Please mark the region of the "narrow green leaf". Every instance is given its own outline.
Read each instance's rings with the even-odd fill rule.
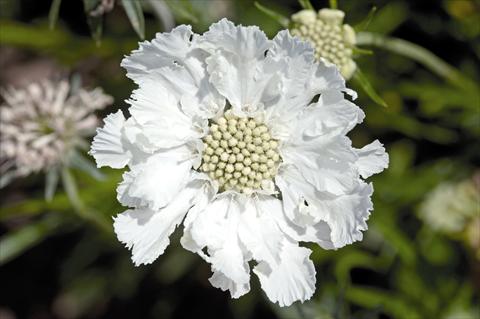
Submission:
[[[55,26],[57,22],[59,14],[60,5],[62,0],[53,0],[49,11],[49,25],[50,29],[53,29]]]
[[[311,3],[310,0],[298,0],[299,4],[301,5],[303,9],[314,10],[314,8]]]
[[[290,20],[286,17],[279,13],[266,7],[255,1],[254,3],[257,9],[259,10],[274,20],[284,28],[288,28],[288,27]]]
[[[355,46],[352,50],[354,54],[371,55],[373,55],[374,52],[371,50],[370,50],[356,47]]]
[[[384,100],[380,97],[373,87],[369,81],[358,67],[354,74],[353,79],[364,91],[374,102],[384,107],[388,107],[388,106]]]
[[[61,172],[63,185],[68,198],[76,213],[81,217],[93,223],[101,229],[107,233],[111,233],[111,225],[98,213],[91,210],[85,206],[81,199],[79,195],[78,190],[75,179],[68,167],[63,167]]]
[[[195,10],[190,2],[191,1],[166,1],[166,3],[173,13],[177,19],[182,20],[187,20],[192,22],[193,23],[199,23],[199,18],[198,20],[199,13],[195,11]],[[150,1],[154,1],[156,0],[152,0]]]
[[[84,6],[84,10],[87,17],[87,22],[89,26],[92,37],[98,46],[100,45],[103,31],[103,17],[102,15],[98,16],[95,17],[90,15],[90,12],[96,8],[99,4],[100,0],[83,0]]]
[[[361,22],[354,26],[355,31],[358,32],[364,31],[367,29],[371,22],[377,10],[377,7],[373,6],[366,17]]]
[[[96,43],[97,47],[101,44],[101,40],[103,32],[103,16],[100,16],[96,17],[89,17],[87,18],[87,22],[89,26],[92,37]]]
[[[58,216],[51,215],[37,222],[24,226],[17,230],[8,233],[0,238],[0,266],[8,262],[43,240],[60,224],[60,220]]]
[[[94,10],[100,5],[101,1],[102,0],[83,0],[84,8],[84,10],[87,15],[92,11]]]
[[[74,206],[81,214],[84,210],[84,206],[78,194],[78,190],[76,185],[75,180],[69,169],[67,167],[63,167],[61,172],[62,174],[62,182],[66,193],[73,207]]]
[[[141,1],[135,0],[122,0],[123,7],[129,19],[132,26],[141,39],[144,39],[145,33],[145,25],[143,12],[142,8]]]
[[[337,0],[329,0],[329,4],[331,9],[337,9],[338,7]]]
[[[45,196],[46,201],[51,201],[56,191],[59,179],[59,172],[57,167],[52,167],[46,174]]]
[[[101,173],[93,163],[86,158],[80,153],[76,151],[74,151],[70,157],[69,165],[72,167],[80,169],[94,178],[98,180],[104,180],[105,176]]]
[[[357,45],[368,45],[377,47],[395,53],[413,60],[421,64],[439,76],[450,82],[453,85],[464,90],[478,91],[476,83],[464,75],[454,67],[447,63],[437,56],[428,50],[417,44],[401,39],[368,32],[362,32],[357,35]]]
[[[347,299],[352,303],[367,308],[374,309],[379,307],[383,308],[383,312],[388,314],[395,318],[407,318],[412,319],[421,318],[421,315],[417,313],[416,309],[408,300],[408,299],[400,295],[395,294],[390,291],[382,290],[376,288],[360,286],[352,286],[345,291]]]

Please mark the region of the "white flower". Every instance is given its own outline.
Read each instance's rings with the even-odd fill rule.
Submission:
[[[250,260],[257,262],[253,269],[269,299],[283,306],[309,299],[315,290],[315,268],[309,257],[311,251],[299,245],[299,241],[315,242],[327,249],[335,249],[361,239],[372,205],[370,199],[372,187],[360,178],[379,172],[388,165],[388,157],[378,140],[361,149],[354,149],[345,134],[364,118],[364,113],[354,104],[345,99],[343,92],[353,95],[335,67],[315,62],[313,47],[283,31],[270,41],[258,27],[236,26],[224,18],[202,35],[193,34],[189,26],[179,26],[169,33],[158,34],[153,41],[141,43],[140,48],[122,62],[129,75],[139,86],[130,99],[130,116],[127,120],[120,111],[107,117],[104,128],[98,130],[90,151],[99,166],[130,167],[117,191],[119,201],[130,209],[115,218],[114,227],[120,241],[132,250],[132,259],[136,265],[151,263],[163,253],[175,228],[183,223],[184,233],[181,242],[183,247],[202,256],[212,267],[213,274],[210,280],[213,286],[230,291],[232,297],[237,298],[248,292],[250,287]]]
[[[473,219],[480,217],[480,212],[479,208],[480,190],[479,186],[475,184],[474,179],[468,179],[461,182],[444,182],[440,184],[429,193],[427,195],[424,201],[420,206],[420,216],[428,226],[438,231],[448,234],[454,235],[459,233],[466,229]]]
[[[74,148],[85,142],[82,137],[91,135],[98,124],[98,120],[93,111],[103,108],[112,102],[112,98],[104,93],[99,89],[88,91],[81,89],[74,93],[70,92],[71,88],[67,81],[53,82],[46,80],[40,83],[33,83],[21,89],[11,88],[2,92],[2,97],[4,101],[0,106],[0,173],[5,177],[12,178],[29,174],[33,172],[44,171],[62,163]]]
[[[355,32],[351,26],[347,24],[343,24],[344,12],[336,9],[322,9],[317,13],[312,10],[303,10],[297,13],[292,16],[293,26],[291,30],[293,35],[298,36],[307,41],[311,42],[315,49],[315,54],[317,59],[323,58],[329,62],[337,65],[341,73],[347,80],[351,78],[357,67],[352,58],[353,50],[356,43],[356,37]]]

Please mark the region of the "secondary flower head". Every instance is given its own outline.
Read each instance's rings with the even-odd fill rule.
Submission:
[[[213,273],[210,282],[216,287],[229,291],[235,299],[250,291],[250,261],[256,261],[253,269],[269,299],[283,306],[309,299],[315,290],[315,268],[309,257],[311,251],[298,245],[300,241],[315,242],[325,249],[335,249],[361,239],[371,208],[372,186],[361,179],[381,171],[387,166],[388,156],[380,143],[376,141],[360,149],[353,148],[346,133],[363,120],[364,114],[358,107],[343,96],[345,92],[355,97],[354,92],[345,87],[345,82],[334,66],[315,61],[313,47],[283,30],[271,41],[256,26],[242,27],[223,19],[202,35],[194,34],[189,26],[179,26],[169,33],[158,34],[153,41],[140,43],[140,48],[122,61],[128,75],[140,86],[131,95],[128,119],[120,111],[107,117],[93,142],[91,152],[99,166],[128,167],[117,190],[119,202],[131,208],[115,218],[114,227],[119,240],[132,250],[132,260],[137,265],[150,263],[163,253],[175,228],[183,223],[184,231],[181,241],[183,247],[198,254],[211,264]]]
[[[112,102],[112,98],[98,89],[91,91],[80,89],[72,94],[69,83],[65,81],[54,82],[46,80],[42,82],[30,84],[24,88],[18,89],[11,88],[2,92],[3,103],[0,107],[0,173],[5,176],[15,177],[26,175],[33,172],[45,171],[62,163],[73,149],[81,143],[84,136],[91,134],[99,123],[92,111],[103,108]]]
[[[297,13],[292,16],[293,26],[291,30],[292,34],[298,36],[312,44],[315,49],[315,55],[317,59],[323,58],[332,63],[338,66],[342,75],[347,79],[351,78],[356,69],[356,63],[353,61],[352,56],[356,40],[355,32],[351,26],[343,24],[344,12],[336,9],[322,9],[317,13],[312,10],[303,10]]]
[[[475,217],[480,217],[478,202],[480,198],[480,185],[476,184],[473,179],[468,179],[459,183],[451,182],[445,182],[436,187],[433,191],[429,193],[420,208],[420,216],[426,223],[430,227],[436,230],[444,233],[453,235],[464,231]]]

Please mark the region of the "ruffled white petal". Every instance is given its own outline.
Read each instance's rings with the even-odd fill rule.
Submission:
[[[353,100],[357,98],[357,93],[350,89],[346,88],[345,81],[337,68],[334,64],[328,62],[322,58],[321,60],[317,62],[311,70],[310,75],[310,79],[307,83],[305,94],[313,98],[315,95],[331,91],[344,92],[351,96]]]
[[[253,270],[259,278],[262,288],[272,302],[277,302],[281,306],[290,306],[293,302],[298,301],[302,302],[311,298],[315,290],[316,274],[313,263],[309,258],[311,251],[306,248],[300,247],[293,241],[285,239],[280,254],[280,258],[281,262],[274,268],[269,267],[267,263],[263,262],[259,263]]]
[[[298,116],[298,114],[310,101],[311,97],[303,94],[308,80],[310,80],[310,73],[314,63],[314,50],[310,44],[290,35],[287,29],[278,33],[272,41],[273,45],[266,56],[276,61],[282,61],[287,65],[282,70],[282,91],[277,101],[266,108],[266,119],[273,132],[274,136],[280,137],[288,134],[295,121],[291,121]]]
[[[132,250],[132,259],[135,265],[146,264],[152,263],[157,258],[161,255],[169,244],[169,237],[181,222],[187,212],[195,203],[198,199],[198,190],[202,185],[201,181],[192,181],[188,186],[176,195],[169,205],[157,211],[152,210],[148,208],[142,208],[130,209],[119,215],[114,219],[114,228],[119,240]]]
[[[357,106],[344,98],[343,94],[339,92],[334,91],[332,92],[327,92],[321,95],[318,102],[305,109],[299,117],[297,127],[292,135],[299,139],[306,139],[321,136],[325,137],[327,136],[344,135],[350,131],[353,127],[362,122],[365,116],[364,112]]]
[[[351,142],[346,136],[336,136],[336,137],[325,139],[321,138],[311,139],[307,141],[297,141],[296,144],[286,144],[281,151],[284,163],[296,166],[307,181],[313,185],[320,191],[324,191],[336,194],[342,194],[352,189],[356,184],[358,180],[358,173],[354,165],[357,157],[351,146]]]
[[[140,48],[132,52],[130,56],[124,58],[120,65],[127,70],[127,76],[132,79],[139,85],[146,76],[152,71],[167,66],[173,66],[176,64],[180,64],[185,60],[187,55],[192,50],[192,41],[193,33],[190,26],[180,25],[168,33],[157,33],[155,38],[152,42],[147,41],[140,43]]]
[[[311,208],[307,204],[307,199],[316,197],[316,191],[314,186],[307,182],[298,169],[291,165],[282,165],[279,169],[275,181],[282,194],[282,203],[285,214],[291,222],[301,227],[314,224],[319,221],[319,216],[311,212]]]
[[[198,121],[183,113],[180,108],[179,101],[165,88],[152,81],[146,81],[133,93],[132,98],[129,102],[131,105],[130,112],[134,118],[142,128],[144,134],[152,144],[160,148],[167,148],[182,145],[189,141],[199,138],[203,133],[205,129],[206,121],[199,119]]]
[[[353,190],[345,195],[335,196],[330,194],[322,193],[316,200],[312,202],[313,209],[317,210],[322,219],[328,224],[331,230],[330,238],[334,248],[340,248],[353,242],[362,240],[364,231],[368,228],[366,221],[370,215],[370,211],[374,208],[370,198],[373,192],[373,188],[371,184],[367,184],[362,182]]]
[[[355,149],[358,156],[358,158],[355,164],[358,168],[360,174],[363,178],[367,178],[374,174],[380,173],[389,166],[389,157],[385,150],[382,143],[375,139],[375,141],[367,145],[360,149]]]
[[[122,140],[122,129],[125,123],[125,119],[121,110],[109,115],[103,120],[105,124],[103,128],[97,128],[97,134],[93,140],[90,152],[89,152],[95,159],[98,167],[107,166],[114,168],[122,168],[129,163],[132,156],[131,152],[125,146]]]
[[[239,115],[245,114],[252,115],[264,106],[262,105],[279,94],[281,81],[277,74],[282,65],[264,57],[271,44],[265,34],[255,26],[244,27],[235,25],[226,19],[223,19],[217,23],[213,24],[199,41],[201,47],[210,52],[211,56],[206,59],[207,65],[207,70],[210,75],[210,81],[220,93],[228,99],[234,112]]]
[[[153,41],[140,43],[140,48],[124,59],[121,64],[127,71],[127,76],[131,78],[138,84],[142,84],[146,81],[153,81],[158,85],[168,89],[182,103],[184,112],[192,117],[197,114],[210,119],[223,109],[225,102],[224,98],[216,91],[208,80],[209,76],[206,71],[205,59],[207,55],[196,45],[198,36],[191,31],[191,26],[182,25],[177,27],[168,33],[158,33]]]
[[[223,290],[229,289],[232,298],[237,298],[249,291],[249,283],[250,277],[247,257],[238,237],[238,228],[241,209],[240,203],[236,200],[232,194],[226,194],[216,199],[202,211],[192,223],[189,229],[188,240],[189,245],[183,247],[197,253],[211,263],[214,274],[210,280],[210,282]],[[203,254],[201,251],[206,246],[208,255]]]
[[[240,221],[238,233],[241,241],[257,262],[265,261],[273,268],[279,261],[279,255],[282,243],[286,235],[281,231],[272,215],[282,212],[281,201],[271,196],[259,195],[246,200],[245,205],[240,217]]]
[[[297,169],[291,166],[283,166],[277,176],[276,181],[282,193],[285,214],[292,223],[279,221],[283,229],[292,238],[303,241],[312,241],[318,243],[322,248],[329,249],[339,248],[351,243],[362,239],[362,232],[368,228],[366,222],[373,207],[370,199],[373,189],[371,185],[361,182],[352,190],[344,194],[334,195],[330,193],[318,191],[307,182]]]
[[[157,210],[165,206],[183,189],[190,178],[192,165],[191,152],[186,146],[181,147],[158,153],[149,157],[145,162],[131,167],[131,171],[124,173],[124,179],[117,189],[118,194],[117,198],[123,205],[133,207],[140,207],[147,206],[153,210]]]

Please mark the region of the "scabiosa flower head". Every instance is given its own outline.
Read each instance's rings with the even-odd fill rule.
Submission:
[[[468,179],[461,182],[445,182],[440,184],[427,195],[425,200],[420,207],[420,216],[428,226],[438,231],[448,234],[455,234],[463,231],[474,217],[479,217],[480,213],[478,203],[480,196],[480,186],[476,185],[473,179]]]
[[[93,111],[103,108],[112,102],[112,98],[104,93],[99,89],[88,91],[81,89],[73,93],[67,81],[54,82],[46,80],[39,83],[33,83],[21,89],[11,88],[0,92],[4,101],[0,107],[0,172],[12,177],[23,176],[33,172],[45,171],[63,162],[74,148],[85,142],[82,137],[92,134],[98,123]]]
[[[141,43],[140,48],[122,61],[129,75],[139,86],[129,101],[131,116],[126,119],[121,111],[108,116],[93,142],[91,152],[99,166],[129,167],[117,189],[119,202],[131,208],[115,218],[114,227],[119,240],[132,250],[132,260],[137,265],[150,263],[163,253],[175,228],[183,223],[184,231],[181,241],[183,247],[198,254],[211,264],[213,273],[210,281],[213,286],[229,291],[236,299],[250,290],[250,261],[256,261],[253,269],[269,299],[283,306],[309,299],[315,290],[315,268],[309,257],[311,251],[298,245],[300,241],[315,242],[325,249],[335,249],[361,239],[372,205],[370,198],[372,186],[361,180],[387,167],[388,157],[378,140],[360,149],[354,149],[345,134],[364,118],[364,113],[354,104],[344,98],[344,92],[354,96],[335,67],[314,60],[314,50],[309,44],[291,36],[288,31],[282,31],[271,41],[256,27],[236,26],[224,18],[202,35],[194,34],[189,26],[179,26],[169,33],[158,34],[153,41]]]
[[[351,26],[343,24],[344,12],[334,9],[322,9],[317,13],[312,10],[303,10],[297,13],[292,16],[293,26],[291,30],[292,34],[310,42],[315,49],[315,57],[318,59],[323,58],[329,62],[335,64],[339,68],[342,75],[347,79],[351,78],[356,69],[356,63],[353,61],[352,56],[356,40],[355,32]]]

